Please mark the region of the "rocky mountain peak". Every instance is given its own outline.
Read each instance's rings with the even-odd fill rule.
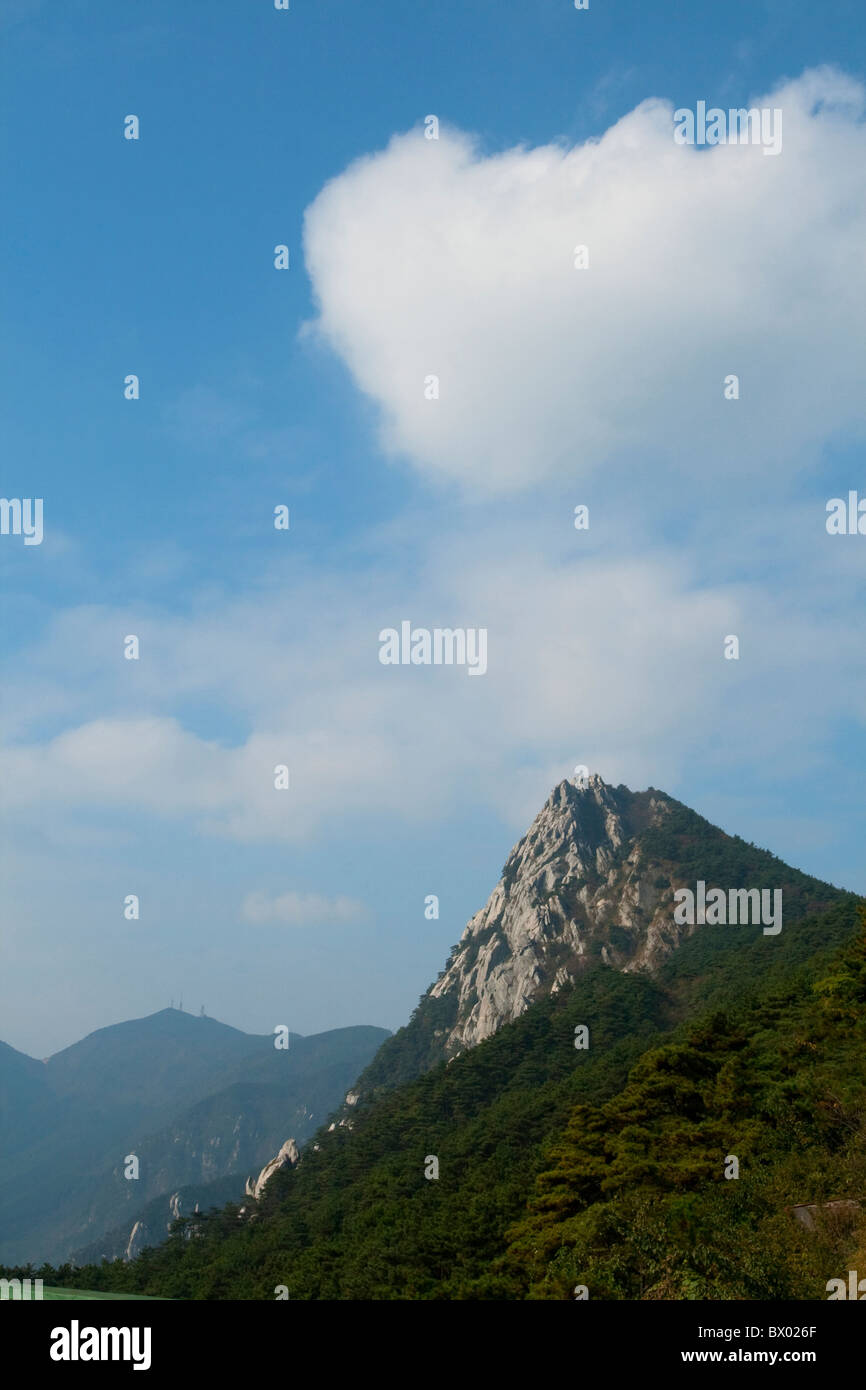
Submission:
[[[506,861],[501,878],[485,906],[470,921],[446,970],[429,992],[431,998],[455,1002],[454,1019],[442,1038],[445,1056],[481,1042],[503,1024],[518,1017],[539,996],[557,990],[577,975],[593,954],[620,968],[649,968],[676,944],[669,885],[642,856],[638,839],[648,827],[659,824],[670,812],[671,800],[655,790],[634,794],[624,787],[611,787],[596,773],[580,784],[567,780],[558,784]]]
[[[792,868],[767,851],[721,830],[671,796],[652,788],[637,793],[592,775],[579,782],[565,780],[555,786],[529,828],[509,854],[499,880],[484,907],[471,918],[438,979],[422,997],[408,1024],[384,1044],[353,1090],[365,1097],[404,1081],[480,1043],[522,1015],[534,1003],[571,985],[593,964],[625,972],[660,973],[689,936],[715,927],[675,918],[675,891],[703,881],[727,889],[784,889],[786,933],[797,919],[828,908],[840,892]]]

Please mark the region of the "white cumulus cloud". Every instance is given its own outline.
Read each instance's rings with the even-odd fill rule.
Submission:
[[[783,152],[769,159],[757,144],[700,149],[674,144],[672,104],[647,99],[597,139],[571,149],[559,144],[486,155],[468,135],[443,128],[437,142],[416,131],[394,138],[383,152],[360,160],[328,184],[306,213],[305,257],[319,306],[314,328],[348,366],[357,384],[380,407],[383,444],[428,475],[457,482],[473,495],[515,490],[550,477],[581,478],[611,459],[745,477],[755,469],[791,471],[832,435],[864,426],[866,338],[862,331],[866,283],[866,133],[863,87],[833,69],[818,69],[747,103],[783,111]],[[741,399],[734,407],[723,398],[723,380],[730,373],[741,377]],[[574,269],[575,246],[589,247],[589,269]],[[425,399],[424,381],[439,377],[439,400]]]

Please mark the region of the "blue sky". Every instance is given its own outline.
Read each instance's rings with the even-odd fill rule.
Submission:
[[[825,501],[866,485],[863,458],[864,25],[858,4],[746,3],[699,8],[593,0],[587,13],[562,0],[442,0],[431,7],[296,0],[285,14],[263,0],[122,6],[9,0],[0,18],[6,279],[2,333],[3,497],[43,497],[46,537],[39,547],[1,536],[5,760],[0,1038],[41,1057],[96,1027],[163,1007],[172,997],[253,1032],[404,1022],[555,781],[580,763],[635,788],[654,784],[812,873],[866,892],[862,853],[864,723],[862,615],[866,537],[827,537]],[[667,106],[744,105],[775,92],[787,125],[778,161],[753,150],[677,151]],[[488,627],[489,674],[379,666],[377,633],[402,621]],[[443,373],[435,418],[413,386],[429,370]],[[288,809],[268,784],[277,760],[292,767]],[[593,279],[575,277],[572,244],[590,239]],[[743,399],[722,401],[725,373],[742,374]],[[571,526],[574,504],[588,503],[593,521],[584,535]],[[740,633],[741,661],[721,660],[722,638]],[[141,636],[141,661],[122,660],[125,634]],[[290,532],[272,529],[276,504],[291,507]],[[123,920],[126,894],[141,895],[140,921]],[[127,113],[141,118],[140,141],[122,139]],[[140,376],[141,400],[123,400],[126,374]],[[290,246],[291,270],[274,270],[275,244]],[[429,112],[443,124],[439,142],[422,139]],[[440,895],[440,920],[423,917],[428,893]]]

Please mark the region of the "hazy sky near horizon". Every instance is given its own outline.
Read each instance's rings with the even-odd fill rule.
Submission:
[[[554,784],[582,763],[612,782],[660,788],[810,873],[863,893],[866,536],[827,535],[827,500],[865,492],[866,48],[862,7],[853,1],[741,0],[716,8],[596,0],[582,13],[566,0],[441,0],[435,5],[296,0],[282,13],[268,0],[156,0],[138,9],[82,0],[7,0],[0,17],[5,266],[2,324],[2,497],[44,499],[43,543],[0,534],[0,877],[0,1039],[43,1057],[94,1029],[177,1002],[254,1033],[404,1022]],[[402,623],[487,629],[488,671],[380,664],[378,633]],[[673,110],[764,105],[782,112],[782,148],[677,146]],[[290,767],[289,791],[274,790],[274,765]],[[723,659],[726,635],[740,637],[740,660]],[[274,507],[290,508],[290,529],[274,530]],[[140,919],[123,918],[126,895],[140,897]],[[440,920],[424,918],[427,894],[440,896]],[[123,398],[127,374],[140,377],[140,399]],[[123,659],[126,635],[138,635],[140,659]],[[123,139],[127,115],[139,116],[140,139]],[[575,506],[589,507],[589,530],[574,529]],[[740,399],[723,397],[730,373],[740,377]],[[575,269],[575,246],[589,246],[589,268]],[[273,266],[279,244],[289,246],[289,270]]]

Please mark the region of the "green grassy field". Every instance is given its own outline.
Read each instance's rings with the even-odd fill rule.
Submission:
[[[68,1300],[83,1301],[99,1300],[150,1301],[171,1301],[142,1295],[125,1294],[110,1292],[96,1292],[55,1286],[43,1288],[43,1301],[64,1301]]]

